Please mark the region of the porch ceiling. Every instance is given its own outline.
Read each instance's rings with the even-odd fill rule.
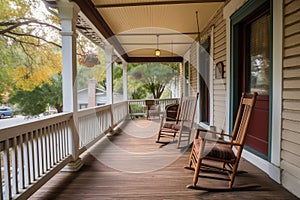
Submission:
[[[198,29],[196,15],[196,11],[198,14],[198,20],[200,31],[205,27],[210,19],[225,0],[133,0],[72,0],[78,4],[81,10],[84,14],[98,30],[115,48],[118,52],[127,62],[144,61],[172,61],[171,56],[175,62],[184,55],[198,35]],[[160,58],[155,57],[154,52],[157,47],[161,50],[161,54]]]

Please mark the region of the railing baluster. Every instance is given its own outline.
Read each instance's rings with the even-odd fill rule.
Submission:
[[[39,137],[38,135],[40,130],[39,129],[35,131],[34,132],[34,148],[35,164],[35,170],[36,168],[35,172],[36,170],[35,177],[35,181],[39,176],[40,178],[40,169],[39,162],[40,164],[39,148]]]
[[[10,180],[11,175],[10,166],[10,152],[9,143],[9,139],[6,139],[4,145],[5,143],[3,159],[4,165],[4,172],[5,190],[5,199],[10,199],[12,195],[11,178]]]
[[[56,153],[55,149],[56,151],[55,142],[55,124],[53,125],[51,125],[51,130],[50,134],[51,138],[51,152],[52,160],[50,168],[54,167],[52,166],[55,165],[56,161]]]
[[[1,147],[0,156],[0,179],[1,177],[0,186],[1,190],[0,191],[0,200],[3,200],[4,198],[3,181],[4,183],[2,171],[2,167],[3,163],[2,165],[3,153],[2,149]],[[0,145],[1,146],[2,146],[1,142]]]
[[[58,163],[59,159],[59,151],[58,147],[59,149],[58,142],[58,125],[57,122],[54,126],[54,139],[55,155],[55,162],[54,164]]]
[[[50,142],[48,138],[48,136],[49,126],[45,127],[44,137],[45,147],[45,171],[46,173],[49,169],[50,156],[49,155],[49,146]]]
[[[45,174],[45,142],[44,138],[45,140],[44,136],[45,128],[42,128],[40,132],[39,139],[40,137],[40,152],[41,168],[41,174]]]
[[[62,133],[61,138],[62,136],[62,142],[61,140],[62,144],[62,157],[65,157],[66,156],[65,149],[65,121],[63,121],[62,124]]]
[[[23,136],[25,135],[21,135],[19,136],[18,147],[18,159],[19,165],[18,163],[19,169],[19,187],[20,189],[24,189],[25,187],[25,182],[24,167],[25,169],[24,164],[24,149]]]
[[[31,177],[30,181],[31,179],[30,183],[33,183],[31,182],[35,181],[35,165],[34,150],[34,131],[32,131],[31,133],[30,131],[29,137],[30,157],[30,161],[29,165],[31,170],[30,169],[31,173]]]
[[[51,152],[50,148],[51,150],[50,139],[49,133],[50,129],[50,126],[47,126],[46,129],[45,136],[45,140],[46,152],[45,150],[46,156],[45,155],[46,165],[46,170],[47,172],[50,168],[51,158]]]
[[[29,132],[25,134],[25,147],[26,145],[25,152],[25,165],[26,171],[25,176],[26,186],[30,184],[31,182],[31,178],[30,180],[31,175],[30,170],[30,152],[29,137],[28,139]]]
[[[12,150],[11,154],[12,164],[12,187],[13,191],[12,192],[13,194],[17,194],[19,192],[18,183],[18,152],[17,143],[17,139],[18,138],[14,137],[12,143]]]
[[[57,153],[58,157],[58,162],[60,162],[62,157],[61,156],[61,143],[60,145],[61,139],[60,140],[61,132],[61,123],[59,123],[61,122],[57,123],[57,151],[58,149]]]

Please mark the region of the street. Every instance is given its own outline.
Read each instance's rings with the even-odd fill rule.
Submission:
[[[11,117],[13,118],[8,118],[0,119],[0,130],[5,128],[18,125],[30,122],[40,120],[38,119],[44,118],[43,116],[39,117],[31,118],[29,119],[24,116],[16,115],[18,116]]]

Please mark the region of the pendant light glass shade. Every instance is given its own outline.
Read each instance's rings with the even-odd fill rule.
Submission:
[[[158,57],[159,57],[161,53],[158,46],[158,39],[159,35],[157,35],[157,49],[155,51],[155,56]]]
[[[161,50],[157,49],[155,51],[155,56],[158,57],[159,57],[161,52],[159,51]]]

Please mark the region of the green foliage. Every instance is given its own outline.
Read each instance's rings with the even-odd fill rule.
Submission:
[[[58,113],[62,112],[63,103],[62,94],[63,94],[62,87],[62,74],[60,73],[59,73],[51,78],[51,84],[47,83],[42,86],[42,89],[44,92],[45,97],[48,101],[48,105],[56,108]]]
[[[162,95],[167,85],[171,82],[174,77],[174,76],[178,76],[178,72],[179,66],[178,68],[176,67],[180,65],[166,63],[168,64],[156,63],[146,63],[144,64],[136,65],[129,70],[129,74],[131,77],[131,83],[136,85],[139,84],[149,93],[153,95],[153,98],[160,98]]]
[[[58,75],[53,76],[51,80],[51,83],[46,83],[44,84],[40,87],[35,87],[33,90],[29,91],[24,90],[16,88],[15,92],[11,94],[11,96],[9,100],[9,103],[17,105],[18,109],[22,114],[27,115],[36,115],[45,112],[48,106],[54,107],[56,108],[58,112],[62,112],[62,78],[61,74],[56,74]]]
[[[34,90],[30,91],[26,91],[19,89],[17,89],[14,95],[10,98],[9,102],[13,104],[17,104],[19,106],[17,106],[21,113],[25,115],[37,115],[44,112],[46,110],[47,102],[46,98],[44,97],[44,93],[42,89],[43,88],[36,87]]]
[[[141,86],[139,87],[132,92],[131,97],[133,99],[145,99],[147,96],[147,91]]]

